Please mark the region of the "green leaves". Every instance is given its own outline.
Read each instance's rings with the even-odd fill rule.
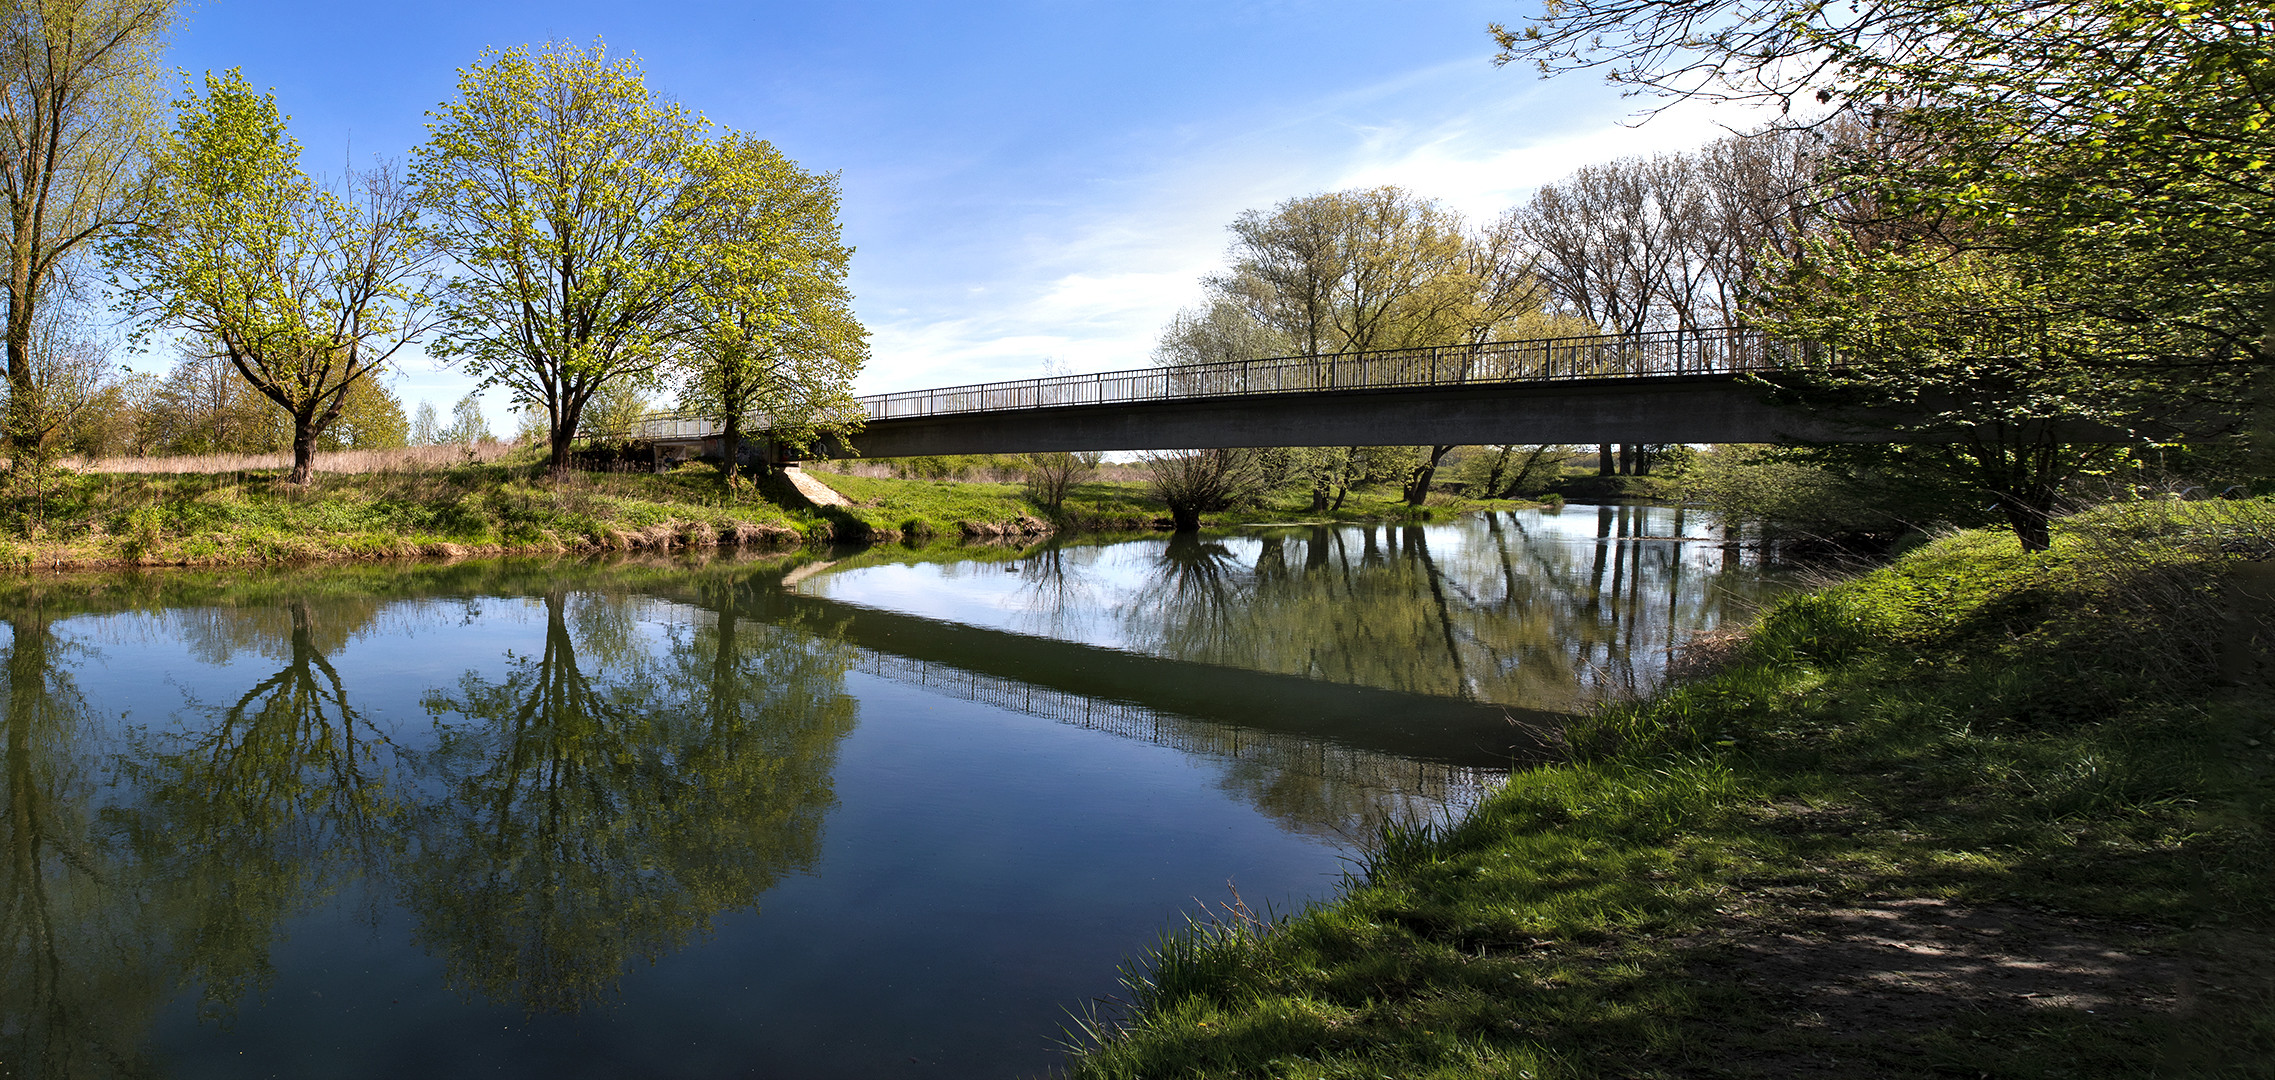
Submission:
[[[142,319],[142,335],[160,327],[187,332],[294,420],[295,482],[308,480],[316,440],[340,413],[346,393],[425,329],[423,279],[431,254],[413,230],[415,212],[394,172],[383,166],[348,176],[345,191],[321,190],[299,167],[300,152],[272,95],[258,93],[235,71],[205,77],[203,89],[177,102],[178,123],[154,154],[155,194],[144,222],[107,243],[104,252],[126,309]]]
[[[433,112],[431,141],[416,154],[414,169],[432,237],[462,268],[449,287],[438,354],[459,358],[491,385],[507,386],[519,404],[548,416],[555,468],[562,467],[586,405],[609,383],[658,379],[675,364],[686,373],[690,406],[720,417],[766,412],[782,434],[798,438],[857,421],[846,385],[867,354],[843,281],[850,250],[838,239],[836,178],[804,172],[764,141],[731,132],[714,139],[703,116],[651,93],[636,60],[614,59],[598,44],[488,52],[461,76],[458,97]]]

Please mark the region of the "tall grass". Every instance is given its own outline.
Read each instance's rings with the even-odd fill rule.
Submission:
[[[472,444],[406,447],[385,449],[318,452],[314,465],[318,473],[358,474],[427,471],[473,464],[491,464],[507,458],[522,448],[520,442],[488,440]],[[62,458],[60,466],[83,473],[172,475],[225,473],[289,469],[293,463],[290,451],[262,454],[218,454],[154,457]]]

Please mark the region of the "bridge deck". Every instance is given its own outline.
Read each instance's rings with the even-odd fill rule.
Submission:
[[[864,396],[858,399],[869,424],[850,449],[871,456],[979,452],[1001,443],[999,453],[1038,449],[1138,449],[1224,445],[1292,445],[1448,441],[1440,436],[1411,437],[1406,428],[1445,416],[1444,401],[1507,399],[1511,390],[1557,388],[1570,406],[1579,386],[1633,381],[1676,388],[1711,416],[1729,412],[1729,403],[1707,403],[1696,394],[1742,374],[1775,369],[1788,359],[1792,346],[1753,331],[1723,328],[1310,355],[1004,381]],[[1292,423],[1240,424],[1241,409],[1253,405],[1281,415],[1292,399],[1369,396],[1379,413],[1386,392],[1421,409],[1412,422],[1382,416],[1361,439],[1346,419],[1322,426],[1301,423],[1302,407]],[[718,437],[718,424],[706,417],[667,414],[642,421],[626,435],[657,443],[693,443]],[[1529,437],[1534,418],[1509,417],[1510,424],[1486,424],[1509,431],[1508,441],[1603,441],[1595,438]],[[1750,415],[1735,427],[1721,422],[1708,436],[1755,431],[1761,425]],[[1669,433],[1667,438],[1614,438],[1618,441],[1718,441]],[[1613,393],[1626,409],[1637,404],[1632,394]],[[751,418],[746,430],[765,431],[763,416]],[[1038,413],[1071,409],[1051,423]],[[1179,422],[1198,408],[1198,421]]]

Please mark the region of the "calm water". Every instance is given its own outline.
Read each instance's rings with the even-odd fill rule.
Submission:
[[[1667,512],[1577,507],[1419,528],[1264,528],[1242,536],[1001,550],[620,562],[510,560],[449,565],[40,579],[0,585],[5,655],[0,889],[0,1076],[1017,1076],[1047,1071],[1070,1013],[1117,989],[1115,969],[1178,917],[1234,898],[1283,910],[1332,893],[1357,843],[1384,817],[1454,811],[1537,751],[1536,733],[1605,688],[1648,685],[1676,641],[1758,604],[1775,584],[1714,545],[1664,540],[1681,524]]]

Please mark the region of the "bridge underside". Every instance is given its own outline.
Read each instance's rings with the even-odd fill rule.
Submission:
[[[1888,441],[1902,436],[1888,430],[1841,423],[1764,403],[1758,388],[1718,375],[1404,389],[1385,389],[1174,400],[871,420],[851,441],[851,450],[864,457],[1100,450],[1139,450],[1276,446],[1543,443],[1766,443],[1789,439],[1813,441]]]

